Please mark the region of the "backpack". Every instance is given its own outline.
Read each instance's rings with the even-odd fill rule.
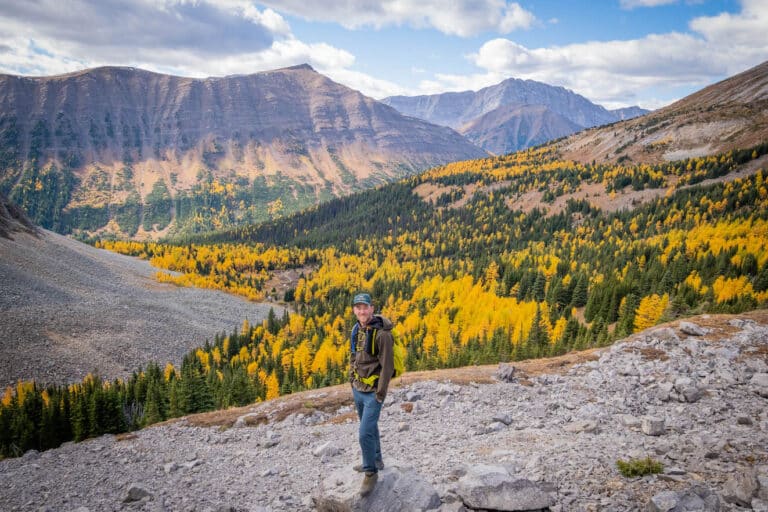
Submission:
[[[405,362],[407,355],[407,350],[404,344],[394,332],[390,331],[393,338],[393,361],[394,369],[392,377],[399,377],[406,371]],[[365,344],[364,350],[371,355],[376,355],[378,351],[375,341],[378,330],[375,328],[368,332],[368,338]],[[351,333],[350,344],[351,354],[355,354],[355,344],[357,335],[359,331],[359,324],[355,323]]]

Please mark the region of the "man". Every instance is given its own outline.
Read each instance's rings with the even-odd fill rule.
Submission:
[[[350,377],[355,405],[360,422],[359,429],[359,439],[362,455],[362,463],[353,469],[366,473],[360,490],[361,496],[368,496],[376,484],[378,471],[384,467],[381,449],[378,422],[382,405],[386,397],[388,386],[394,371],[392,325],[391,321],[375,313],[371,297],[368,293],[357,293],[353,299],[353,311],[357,320],[352,332],[350,363]]]

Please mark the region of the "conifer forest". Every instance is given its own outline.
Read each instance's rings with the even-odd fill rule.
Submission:
[[[0,406],[0,456],[16,456],[31,448],[41,450],[105,433],[125,432],[185,414],[243,405],[293,392],[346,382],[350,331],[353,320],[350,301],[356,290],[370,290],[379,311],[395,323],[395,333],[408,348],[407,370],[447,368],[549,356],[602,345],[663,322],[701,313],[735,313],[766,306],[768,299],[768,189],[766,170],[734,177],[737,170],[768,153],[768,143],[748,149],[660,164],[583,164],[561,160],[550,145],[502,156],[449,164],[391,184],[333,200],[292,215],[267,222],[155,242],[92,240],[94,246],[149,260],[158,269],[157,280],[222,290],[256,301],[272,298],[284,303],[290,314],[271,313],[264,322],[204,340],[180,362],[153,361],[127,379],[108,381],[93,373],[75,385],[21,382],[5,391]],[[641,190],[662,192],[624,208],[602,208],[588,195],[576,195],[591,185],[612,201]],[[302,272],[297,285],[278,296],[267,284],[272,274],[290,269]],[[535,205],[523,207],[523,197],[541,198]]]

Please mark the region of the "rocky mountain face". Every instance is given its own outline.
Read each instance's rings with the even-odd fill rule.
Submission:
[[[103,437],[0,462],[3,481],[0,499],[2,510],[101,510],[356,511],[431,510],[445,512],[481,511],[677,511],[730,512],[768,509],[768,357],[765,349],[768,336],[768,317],[761,311],[735,316],[703,316],[650,329],[593,354],[591,360],[570,354],[544,364],[529,361],[496,367],[494,378],[481,379],[484,367],[475,368],[476,382],[460,369],[406,375],[394,383],[382,409],[380,426],[385,467],[372,494],[363,499],[357,494],[362,477],[351,468],[359,463],[358,426],[347,385],[304,392],[244,408],[183,418],[126,435]],[[659,472],[645,476],[621,476],[616,461],[647,460],[660,463]]]
[[[558,138],[567,136],[583,128],[572,121],[542,105],[504,105],[478,117],[460,128],[460,132],[475,144],[495,154],[504,154],[516,151],[522,148],[536,146]]]
[[[768,141],[768,61],[751,69],[703,89],[668,106],[641,117],[617,123],[611,126],[593,128],[571,136],[557,144],[563,158],[585,162],[615,162],[619,160],[628,160],[632,162],[657,163],[711,155],[735,149],[749,148]]]
[[[0,76],[0,189],[37,217],[37,195],[46,200],[46,217],[69,213],[69,221],[102,225],[119,216],[121,208],[137,206],[144,216],[158,204],[147,204],[150,193],[172,198],[206,184],[231,185],[229,195],[236,196],[242,211],[230,211],[233,218],[250,208],[266,210],[265,202],[280,199],[285,212],[411,174],[439,164],[486,155],[452,130],[401,115],[396,110],[328,79],[305,65],[268,72],[220,78],[196,79],[158,74],[131,68],[106,67],[53,77]],[[170,215],[184,214],[170,209],[168,200],[160,206]],[[219,189],[209,186],[209,194]]]
[[[625,120],[630,119],[644,115],[650,112],[649,111],[636,106],[631,106],[633,107],[629,107],[611,110],[609,111],[617,117],[617,120]]]
[[[498,84],[480,90],[411,97],[395,96],[381,100],[404,114],[457,129],[473,140],[487,141],[488,145],[482,148],[495,153],[494,148],[505,148],[506,152],[523,149],[532,145],[529,141],[539,140],[548,133],[562,133],[569,124],[572,129],[563,135],[573,133],[581,129],[615,122],[633,115],[641,115],[648,111],[635,107],[611,112],[562,87],[556,87],[530,80],[508,79]],[[521,110],[517,114],[524,119],[510,123],[510,112],[525,106],[542,106],[547,108],[538,110],[538,119],[532,119],[535,110]],[[467,133],[477,123],[483,124],[486,135],[480,136],[473,132]],[[498,121],[498,133],[491,134],[492,120]],[[511,125],[517,128],[511,131]],[[478,119],[491,114],[482,120]]]

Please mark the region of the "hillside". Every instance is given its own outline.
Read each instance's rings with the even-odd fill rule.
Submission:
[[[348,385],[309,391],[217,414],[193,415],[126,435],[108,436],[0,462],[5,484],[0,492],[0,505],[9,512],[48,509],[131,510],[329,511],[458,510],[611,510],[617,512],[687,510],[734,512],[741,510],[764,510],[768,499],[768,418],[764,405],[768,391],[768,361],[764,343],[768,333],[768,315],[765,311],[733,316],[703,316],[641,332],[609,349],[536,362],[404,375],[390,390],[380,420],[385,467],[372,497],[362,501],[356,494],[361,478],[351,467],[359,462],[357,427]],[[648,458],[663,465],[660,473],[626,478],[619,473],[616,462]]]
[[[586,127],[598,126],[641,115],[648,112],[637,107],[610,111],[563,87],[556,87],[536,81],[510,78],[498,84],[475,91],[452,92],[425,96],[395,96],[381,100],[404,114],[456,129],[486,150],[495,154],[502,154],[527,148],[576,132]]]
[[[37,236],[24,232],[13,233],[13,239],[0,238],[0,387],[12,385],[19,379],[33,379],[42,384],[80,381],[88,372],[97,371],[104,379],[125,378],[151,361],[179,363],[186,352],[215,339],[216,335],[239,327],[245,319],[256,323],[266,318],[271,305],[253,303],[224,292],[194,288],[182,288],[157,282],[154,276],[156,269],[147,262],[91,247],[46,230],[40,230]],[[278,314],[283,309],[275,305]]]
[[[403,116],[395,110],[334,82],[305,65],[248,75],[201,79],[164,75],[131,68],[104,67],[53,77],[0,76],[0,190],[25,209],[34,221],[59,232],[105,230],[135,236],[178,230],[197,231],[280,216],[329,199],[397,179],[442,163],[485,155],[452,130]]]
[[[584,131],[556,144],[561,157],[583,163],[596,162],[628,162],[655,164],[695,157],[701,157],[753,146],[768,140],[768,61],[760,65],[703,89],[668,106],[638,118]]]

